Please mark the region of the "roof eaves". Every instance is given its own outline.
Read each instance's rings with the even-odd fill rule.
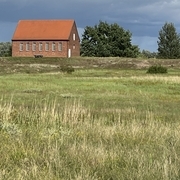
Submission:
[[[66,41],[70,40],[65,38],[63,39],[64,38],[58,39],[60,38],[55,38],[51,39],[53,38],[49,39],[43,38],[42,39],[38,38],[12,38],[12,41]]]

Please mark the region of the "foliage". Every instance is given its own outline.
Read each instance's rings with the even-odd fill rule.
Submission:
[[[69,74],[72,74],[75,70],[72,66],[64,65],[63,64],[60,68],[62,72],[65,72]]]
[[[150,66],[148,69],[147,73],[153,74],[162,73],[167,73],[167,68],[160,65],[152,65],[154,66]]]
[[[106,57],[137,57],[139,53],[139,49],[138,46],[134,45],[131,44],[131,38],[132,34],[128,31],[125,30],[117,24],[116,23],[112,24],[107,24],[109,23],[100,21],[98,25],[96,25],[93,27],[88,26],[86,27],[83,35],[82,34],[81,51],[81,55],[84,56]]]
[[[180,37],[178,33],[177,35],[176,29],[173,23],[167,23],[167,21],[159,32],[159,38],[158,36],[159,41],[157,42],[158,44],[158,56],[159,58],[170,59],[175,59],[180,58]]]
[[[1,42],[0,45],[0,57],[3,57],[12,56],[12,46],[10,42],[3,42],[5,43]]]
[[[156,58],[157,55],[156,52],[151,52],[147,50],[142,50],[141,55],[143,56],[141,57],[152,58]]]

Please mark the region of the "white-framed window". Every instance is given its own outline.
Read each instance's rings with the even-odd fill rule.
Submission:
[[[36,44],[37,43],[33,42],[32,47],[32,51],[36,51]]]
[[[45,47],[45,51],[49,51],[49,44],[50,43],[46,42]]]
[[[39,51],[43,51],[42,50],[43,45],[41,41],[39,44]]]
[[[75,49],[75,44],[73,44],[73,49]]]
[[[19,46],[19,50],[22,51],[23,51],[23,43],[20,43]]]
[[[26,51],[29,51],[30,47],[29,49],[30,45],[28,41],[26,44]]]
[[[58,46],[58,50],[61,51],[62,51],[62,42],[59,42]]]
[[[75,40],[76,36],[75,38],[75,33],[73,33],[73,38],[74,42]]]
[[[54,41],[52,44],[52,51],[55,51],[56,47],[56,45]]]

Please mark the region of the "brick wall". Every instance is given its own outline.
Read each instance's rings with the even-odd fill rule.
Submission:
[[[12,44],[12,56],[15,57],[34,57],[34,55],[43,55],[43,57],[68,57],[68,41],[13,41]],[[47,42],[49,45],[49,50],[46,50],[45,48]],[[59,43],[62,43],[62,50],[59,50]],[[55,50],[52,49],[52,44],[55,43]],[[33,49],[33,45],[35,42],[36,46],[35,50]],[[22,44],[23,49],[21,51],[20,48],[20,44]],[[42,48],[40,51],[40,44],[42,44]],[[29,47],[27,50],[27,43]]]
[[[77,30],[77,29],[75,22],[72,28],[72,32],[71,30],[68,46],[68,48],[71,49],[71,55],[74,56],[80,56],[80,40]],[[73,35],[74,34],[76,35]]]

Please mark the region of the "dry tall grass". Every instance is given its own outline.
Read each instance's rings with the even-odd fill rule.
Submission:
[[[78,100],[70,101],[65,102],[64,106],[60,108],[57,101],[51,103],[47,102],[41,106],[33,105],[31,109],[26,108],[22,106],[18,110],[13,107],[11,102],[0,105],[0,179],[14,179],[18,180],[23,179],[29,180],[36,179],[40,180],[59,179],[95,180],[100,179],[118,179],[159,180],[180,179],[180,150],[180,121],[168,122],[164,121],[161,114],[156,114],[149,109],[145,107],[143,113],[133,106],[122,109],[111,109],[101,110],[109,116],[92,111],[90,107],[85,107],[82,101]]]

